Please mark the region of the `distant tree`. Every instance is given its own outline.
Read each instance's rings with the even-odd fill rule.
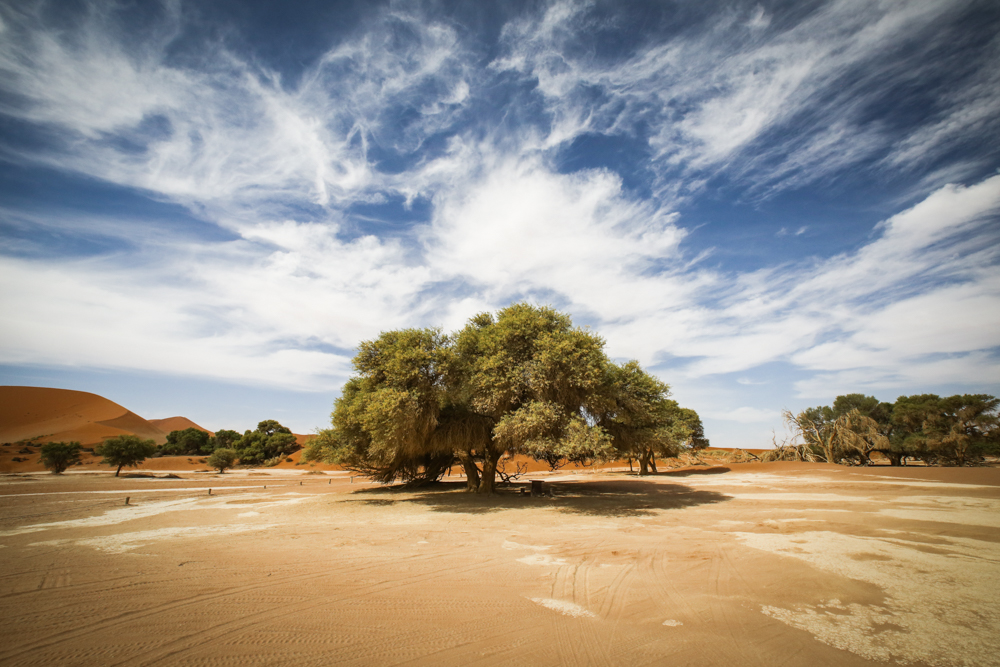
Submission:
[[[834,418],[844,415],[855,409],[860,414],[870,418],[880,425],[887,425],[891,424],[893,406],[889,403],[880,401],[875,396],[868,396],[858,393],[837,396],[832,407],[832,414]]]
[[[670,393],[668,385],[644,371],[636,360],[620,365],[608,362],[597,423],[609,434],[618,456],[638,460],[642,476],[656,471],[656,458],[677,456],[685,442],[691,438],[692,432],[684,418],[686,416],[676,402],[668,398]]]
[[[879,401],[876,397],[855,393],[838,396],[833,403],[832,413],[835,418],[843,416],[855,411],[861,416],[871,419],[874,424],[874,430],[871,424],[863,420],[855,419],[851,422],[857,432],[864,440],[863,446],[858,448],[860,463],[868,466],[871,462],[871,453],[877,451],[888,457],[892,452],[891,437],[893,429],[892,420],[893,404]]]
[[[134,435],[122,435],[109,438],[95,449],[95,453],[103,457],[101,463],[117,468],[115,475],[117,477],[123,467],[135,467],[147,458],[153,456],[156,451],[156,443],[152,440],[146,440]]]
[[[235,449],[242,464],[260,464],[286,456],[299,448],[295,437],[290,430],[274,420],[265,420],[260,422],[254,431],[246,431],[236,444]]]
[[[922,395],[900,396],[893,405],[892,420],[893,429],[889,449],[883,452],[890,460],[891,465],[903,465],[908,457],[921,459],[928,463],[935,463],[937,456],[929,449],[928,436],[924,429],[925,424],[941,412],[941,397],[935,394],[920,394]]]
[[[222,429],[216,432],[211,440],[210,445],[212,449],[223,448],[233,449],[241,438],[241,434],[233,430]]]
[[[209,457],[207,463],[212,467],[218,469],[220,474],[224,473],[227,468],[232,468],[237,458],[237,454],[235,450],[227,448],[216,448]]]
[[[710,446],[710,441],[704,436],[704,427],[699,415],[693,409],[687,408],[680,408],[680,422],[686,429],[688,433],[687,439],[683,443],[686,448],[694,451],[704,449]]]
[[[60,474],[68,468],[80,462],[80,456],[81,444],[74,441],[72,442],[51,442],[42,444],[40,449],[41,461],[46,468],[52,471],[53,474]]]
[[[214,447],[209,433],[193,427],[173,431],[168,434],[166,443],[159,448],[160,455],[197,455],[210,453]]]
[[[928,415],[923,424],[923,431],[928,450],[950,464],[963,465],[988,453],[996,454],[1000,443],[1000,418],[996,415],[1000,400],[990,395],[966,395],[953,396],[939,400],[936,409]]]
[[[797,448],[799,460],[818,461],[832,463],[866,463],[872,450],[877,447],[888,447],[888,441],[880,432],[877,422],[853,408],[837,417],[829,407],[810,408],[794,416],[786,409],[784,416],[786,423],[791,427],[794,434],[804,441]]]

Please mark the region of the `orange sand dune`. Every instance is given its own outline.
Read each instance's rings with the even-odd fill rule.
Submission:
[[[214,432],[207,429],[182,416],[176,416],[163,419],[152,419],[147,421],[166,434],[175,431],[181,431],[190,428],[194,428],[208,433],[214,436]]]
[[[0,442],[16,442],[29,439],[38,442],[61,441],[78,441],[85,445],[99,444],[106,438],[124,434],[133,434],[152,439],[161,444],[166,441],[166,434],[154,425],[120,405],[100,396],[91,393],[64,389],[11,386],[1,386],[0,391]]]

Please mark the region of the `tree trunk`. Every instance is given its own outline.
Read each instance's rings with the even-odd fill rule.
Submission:
[[[464,452],[458,455],[466,475],[467,485],[466,490],[470,492],[474,492],[478,491],[480,480],[479,471],[472,456],[471,452]]]
[[[650,468],[652,473],[654,474],[658,474],[658,471],[656,465],[655,455],[651,453],[650,458]]]
[[[645,476],[649,474],[648,464],[649,462],[648,456],[644,453],[641,453],[638,457],[638,459],[640,466],[639,476]]]
[[[631,472],[633,472],[632,458],[630,457],[629,456],[628,460],[630,471]]]
[[[120,465],[119,465],[117,470],[116,471],[115,475],[116,477],[120,475],[119,474],[121,470],[124,466],[124,464]]]
[[[482,473],[477,493],[490,495],[494,493],[495,486],[496,470],[501,453],[490,448],[485,448]]]

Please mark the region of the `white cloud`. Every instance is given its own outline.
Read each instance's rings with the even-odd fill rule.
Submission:
[[[743,406],[726,412],[705,412],[704,416],[719,420],[730,421],[741,423],[768,423],[780,420],[781,415],[779,410],[769,409],[763,409]]]
[[[990,78],[996,76],[984,56],[981,78],[942,105],[939,122],[899,142],[889,128],[865,120],[868,108],[881,100],[887,77],[917,79],[939,66],[933,57],[920,54],[887,65],[885,55],[913,42],[914,34],[932,34],[964,4],[959,0],[930,3],[895,1],[874,4],[860,0],[836,0],[819,6],[797,21],[775,27],[759,5],[735,21],[733,11],[719,13],[714,21],[691,28],[665,42],[640,46],[632,57],[617,61],[594,58],[590,49],[577,48],[580,35],[587,33],[590,3],[551,2],[541,20],[523,19],[505,29],[506,54],[494,66],[533,77],[553,119],[544,146],[564,144],[584,133],[630,133],[640,121],[652,130],[648,141],[657,158],[651,166],[660,175],[659,192],[685,194],[702,188],[705,173],[726,170],[765,193],[804,185],[880,154],[897,167],[928,164],[950,138],[974,136],[995,121],[1000,94]],[[935,48],[932,40],[923,42],[926,49]]]

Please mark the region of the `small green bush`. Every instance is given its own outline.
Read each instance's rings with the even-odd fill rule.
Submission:
[[[81,443],[75,442],[53,442],[41,444],[41,461],[46,468],[52,471],[53,474],[60,474],[70,466],[81,463],[80,457]]]

